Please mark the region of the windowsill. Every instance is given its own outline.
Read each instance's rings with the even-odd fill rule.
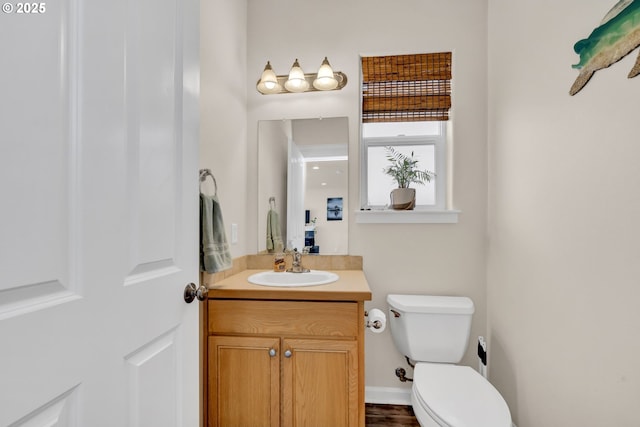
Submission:
[[[386,209],[382,210],[359,210],[355,212],[356,223],[366,224],[379,223],[424,223],[449,224],[458,223],[459,210],[412,210],[406,211]]]

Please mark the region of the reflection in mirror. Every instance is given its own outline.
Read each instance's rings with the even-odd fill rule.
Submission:
[[[278,242],[282,241],[287,248],[313,253],[328,254],[348,254],[348,119],[344,117],[330,118],[260,121],[258,127],[258,253],[277,251]]]

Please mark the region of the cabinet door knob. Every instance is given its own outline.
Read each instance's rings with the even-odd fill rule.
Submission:
[[[275,349],[271,348],[269,351],[270,358],[271,357],[275,357],[277,353]]]
[[[284,355],[286,358],[290,358],[292,356],[292,352],[290,350],[286,350],[284,354]]]

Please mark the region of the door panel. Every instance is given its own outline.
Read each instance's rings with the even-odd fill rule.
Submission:
[[[315,339],[284,339],[283,344],[283,351],[291,350],[291,356],[283,361],[283,426],[300,427],[329,426],[345,427],[358,425],[358,378],[357,345],[356,341],[346,341]]]
[[[174,330],[146,345],[132,354],[125,357],[128,369],[127,373],[129,393],[128,426],[133,427],[144,427],[148,426],[161,427],[172,427],[177,425],[176,403],[179,402],[178,389],[177,367],[179,356],[179,343],[176,339],[177,331]]]
[[[199,2],[195,0],[117,0],[106,2],[64,0],[46,3],[40,14],[3,13],[0,17],[0,49],[3,53],[3,65],[0,69],[0,190],[5,198],[0,219],[0,426],[197,426],[199,417],[198,380],[198,305],[186,305],[181,297],[186,283],[198,281],[197,227],[198,67]]]
[[[63,36],[75,30],[69,1],[61,1],[57,8],[52,8],[47,15],[26,19],[10,14],[0,17],[0,51],[3,57],[3,65],[0,69],[0,83],[2,90],[0,105],[0,179],[4,197],[0,235],[6,243],[0,246],[0,319],[71,301],[77,297],[78,287],[72,272],[78,266],[73,256],[73,239],[78,230],[72,219],[77,218],[73,205],[79,191],[72,174],[77,143],[71,129],[76,101],[70,96],[77,73],[70,41]],[[38,36],[43,33],[60,35],[44,39]],[[25,96],[25,89],[33,93],[33,97]],[[9,34],[20,34],[21,37],[4,37]]]
[[[218,336],[210,336],[209,341],[209,386],[211,394],[215,395],[217,404],[209,404],[209,427],[280,427],[280,338]]]
[[[142,280],[170,274],[176,267],[174,247],[176,234],[181,232],[176,209],[180,204],[178,183],[181,176],[180,164],[176,162],[176,153],[180,153],[181,139],[175,137],[181,133],[181,112],[178,108],[182,91],[181,70],[175,60],[178,44],[175,0],[144,0],[129,3],[130,17],[127,23],[126,52],[127,84],[126,88],[127,110],[127,132],[129,159],[127,174],[130,178],[128,189],[129,226],[132,243],[129,262],[131,267],[127,280],[129,284]]]
[[[73,415],[77,410],[77,393],[75,388],[66,392],[39,408],[35,410],[28,416],[12,424],[8,427],[67,427],[77,425],[73,419]]]

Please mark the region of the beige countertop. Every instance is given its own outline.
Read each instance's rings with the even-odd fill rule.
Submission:
[[[293,287],[276,287],[256,285],[248,282],[248,277],[256,273],[268,270],[260,269],[247,269],[208,286],[209,290],[208,297],[219,299],[252,299],[275,300],[340,301],[364,301],[371,300],[371,292],[363,270],[328,270],[340,276],[337,281],[324,285]]]

